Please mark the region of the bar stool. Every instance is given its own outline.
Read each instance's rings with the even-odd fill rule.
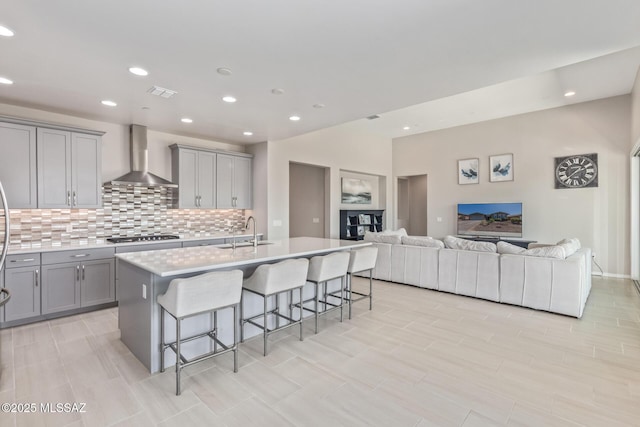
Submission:
[[[347,272],[350,257],[349,252],[344,252],[337,252],[322,256],[311,257],[307,277],[307,281],[311,282],[315,284],[315,296],[313,300],[307,300],[302,303],[314,302],[314,309],[303,308],[314,313],[315,321],[315,333],[318,333],[318,317],[335,309],[340,309],[340,321],[343,322],[343,297],[345,286],[345,279]],[[340,292],[331,293],[327,293],[327,282],[339,278],[341,279]],[[328,301],[329,296],[340,300],[339,304],[332,303]],[[321,288],[323,288],[323,300],[320,300]],[[322,303],[324,310],[320,311],[320,303]],[[327,305],[332,307],[327,309]]]
[[[373,295],[372,290],[372,271],[375,267],[377,259],[378,248],[373,246],[360,249],[351,250],[351,254],[348,268],[347,295],[346,299],[348,303],[349,313],[349,319],[352,319],[352,303],[369,298],[369,310],[372,310],[372,299]],[[366,272],[364,271],[369,271],[369,293],[367,294],[357,292],[352,290],[352,278],[353,274]],[[354,299],[352,294],[358,295],[358,298]]]
[[[240,305],[241,326],[240,330],[241,342],[244,342],[243,330],[246,322],[263,330],[264,349],[262,354],[267,355],[268,336],[272,333],[296,325],[300,325],[300,340],[303,341],[302,309],[298,320],[294,320],[292,314],[293,300],[293,290],[299,289],[300,301],[302,301],[302,289],[305,284],[309,261],[304,258],[299,259],[291,259],[272,264],[263,264],[257,267],[253,274],[242,283],[243,290],[261,296],[263,300],[263,313],[244,319],[243,314],[243,306],[244,298]],[[285,292],[289,292],[289,317],[280,313],[279,295]],[[276,327],[272,329],[268,329],[268,315],[275,315]],[[268,310],[267,305],[269,296],[275,296],[274,309]],[[280,318],[285,319],[288,323],[280,327]],[[261,317],[264,319],[262,324],[254,321]]]
[[[161,308],[160,316],[161,320],[160,330],[161,338],[161,372],[165,372],[164,363],[164,353],[167,348],[171,348],[176,354],[176,395],[181,395],[180,375],[183,368],[200,361],[232,351],[234,355],[234,372],[238,372],[237,317],[237,308],[241,300],[243,272],[239,270],[212,272],[189,278],[174,279],[170,283],[166,293],[158,296],[157,301]],[[183,339],[180,332],[181,321],[189,317],[206,313],[214,313],[213,329],[203,333]],[[217,311],[229,307],[233,307],[233,345],[229,346],[221,342],[217,336]],[[210,337],[214,343],[214,350],[188,360],[180,352],[181,343],[191,341],[206,336]],[[164,315],[165,310],[176,320],[176,341],[171,343],[165,343],[164,330]],[[217,346],[221,346],[221,350],[217,350]]]

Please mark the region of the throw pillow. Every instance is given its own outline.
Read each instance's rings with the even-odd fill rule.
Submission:
[[[523,255],[541,257],[547,257],[551,258],[562,259],[566,258],[565,248],[560,245],[553,245],[551,246],[539,247],[525,250],[519,254]]]
[[[399,244],[403,243],[401,241],[402,237],[399,235],[383,235],[379,236],[379,242],[383,243],[394,244]]]
[[[507,242],[499,241],[497,244],[497,252],[501,254],[522,254],[526,249],[519,246],[508,243]]]
[[[402,244],[407,245],[419,246],[428,247],[440,248],[440,249],[445,247],[444,243],[441,241],[428,236],[404,236],[401,238]]]
[[[474,251],[485,252],[497,252],[497,248],[496,244],[489,242],[480,242],[457,238],[454,236],[446,236],[444,239],[444,243],[447,248],[453,249]]]

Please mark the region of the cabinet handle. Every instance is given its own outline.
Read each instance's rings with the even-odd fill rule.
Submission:
[[[195,196],[195,202],[194,200],[195,207],[198,207],[198,196]]]
[[[73,258],[78,258],[87,257],[91,255],[89,254],[79,254],[71,256]]]
[[[71,192],[69,191],[67,191],[67,205],[70,206],[71,206]]]
[[[25,262],[32,262],[36,260],[33,258],[28,258],[26,259],[17,260],[13,260],[9,261],[12,263]]]
[[[76,278],[78,282],[80,279],[80,267],[78,264],[76,267],[77,272],[76,270]]]
[[[35,272],[35,287],[38,287],[39,281],[39,269],[36,269]]]
[[[76,191],[73,191],[73,206],[77,206],[77,195]]]
[[[84,282],[85,278],[85,265],[82,265],[82,279]]]
[[[201,196],[198,196],[198,207],[201,207]]]

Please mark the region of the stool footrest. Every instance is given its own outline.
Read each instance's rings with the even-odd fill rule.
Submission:
[[[301,323],[301,320],[294,320],[289,318],[285,316],[280,315],[280,317],[282,317],[290,321],[291,322],[287,324],[274,329],[270,329],[265,325],[260,324],[250,319],[245,319],[244,321],[245,323],[249,323],[256,327],[257,327],[263,330],[268,334],[288,328],[297,325]]]

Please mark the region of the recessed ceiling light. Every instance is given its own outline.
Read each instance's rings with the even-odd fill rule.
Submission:
[[[318,103],[313,105],[313,108],[320,109],[325,107],[325,104],[321,103]]]
[[[10,85],[13,84],[13,81],[9,79],[4,77],[0,77],[0,84]]]
[[[106,106],[113,107],[117,106],[117,103],[113,101],[109,100],[102,100],[101,103]]]
[[[186,123],[193,123],[193,120],[189,118],[183,118],[182,117],[181,122]]]
[[[566,97],[571,97],[577,94],[576,93],[575,91],[568,91],[563,95]]]
[[[225,76],[228,76],[232,74],[232,70],[228,68],[222,67],[216,70],[218,74]]]
[[[409,130],[410,128],[410,126],[405,126],[404,125],[403,130]]]
[[[281,95],[285,93],[284,89],[279,88],[275,88],[271,90],[271,93],[275,95]]]
[[[14,32],[10,29],[6,27],[0,25],[0,36],[10,37],[14,36]]]
[[[133,67],[129,68],[129,70],[131,73],[139,76],[146,76],[148,75],[148,71],[142,68],[138,67]]]
[[[299,121],[301,118],[299,116],[293,115],[289,117],[289,120],[294,121]]]
[[[243,135],[248,136],[252,136],[253,134],[253,132],[249,131],[245,131],[244,130]]]
[[[238,100],[235,97],[231,96],[225,96],[222,98],[224,102],[230,103],[234,103]]]

